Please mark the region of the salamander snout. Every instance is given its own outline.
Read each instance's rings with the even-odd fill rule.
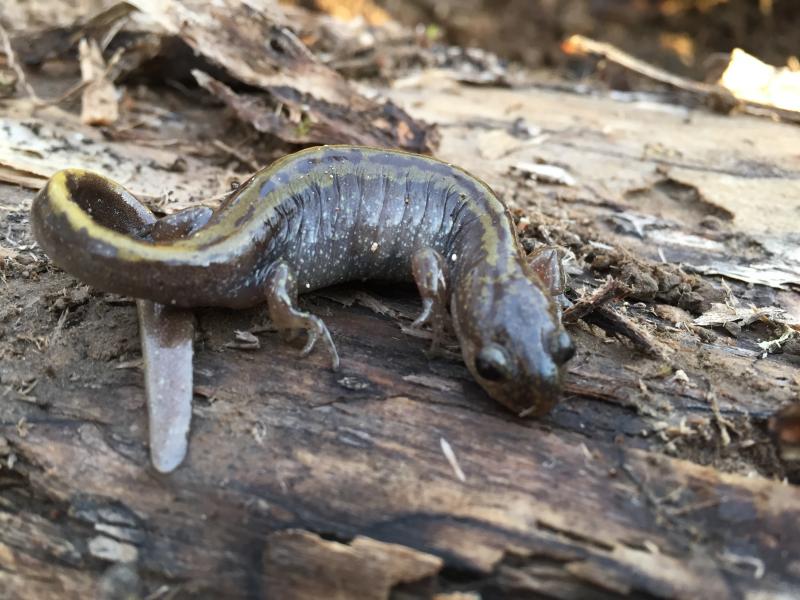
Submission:
[[[538,416],[546,414],[560,399],[565,364],[575,355],[575,346],[560,320],[559,311],[551,295],[541,287],[540,282],[531,280],[522,272],[505,277],[499,285],[496,277],[479,271],[471,275],[474,283],[464,294],[454,294],[451,303],[454,329],[458,337],[465,363],[476,380],[492,398],[520,416]]]
[[[544,319],[540,317],[537,321],[517,321],[514,328],[500,327],[487,336],[482,336],[473,343],[467,338],[462,343],[462,350],[468,367],[478,382],[491,397],[517,414],[523,416],[540,416],[546,414],[556,403],[560,397],[565,364],[575,355],[575,347],[569,335],[555,318]]]

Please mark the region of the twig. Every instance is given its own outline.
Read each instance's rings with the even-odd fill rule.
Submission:
[[[715,84],[709,84],[688,79],[679,76],[645,62],[621,50],[610,44],[601,42],[579,35],[573,35],[564,42],[562,47],[567,54],[589,54],[599,56],[609,61],[646,77],[672,86],[676,88],[705,96],[718,96],[723,100],[729,101],[731,106],[735,106],[737,102],[735,98],[727,89]]]
[[[711,406],[715,421],[719,430],[723,446],[727,446],[730,444],[731,440],[728,428],[735,430],[735,427],[732,421],[722,416],[716,394],[712,389],[706,394],[706,398]]]
[[[573,35],[563,42],[562,48],[566,54],[586,54],[595,55],[645,77],[697,95],[708,100],[711,107],[720,112],[730,113],[734,108],[751,115],[771,118],[777,117],[793,123],[800,123],[800,112],[737,98],[726,88],[717,84],[710,84],[696,81],[679,76],[645,62],[607,43],[599,42],[580,35]]]
[[[60,104],[64,102],[83,90],[83,89],[89,85],[90,81],[86,80],[87,81],[81,81],[72,86],[67,90],[60,96],[54,99],[48,100],[43,103],[50,106],[55,106]]]
[[[76,84],[59,97],[53,100],[48,101],[48,104],[55,105],[59,104],[75,94],[83,90],[83,89],[92,82],[87,80]],[[118,48],[109,60],[102,75],[103,79],[107,78],[115,67],[124,54],[124,48]]]
[[[101,40],[98,40],[101,50],[105,52],[111,42],[127,23],[130,20],[126,17],[122,17],[115,21],[110,25],[108,30]]]
[[[99,45],[94,38],[82,38],[79,43],[79,61],[82,79],[89,83],[82,91],[81,114],[81,120],[84,124],[93,125],[111,125],[119,119],[119,102],[113,82],[106,76],[108,72],[106,64]]]
[[[3,49],[7,57],[8,63],[16,72],[20,81],[25,85],[27,92],[38,107],[56,106],[61,104],[80,92],[92,82],[90,81],[80,81],[71,87],[58,97],[52,99],[44,100],[39,97],[27,81],[21,68],[16,61],[5,29],[0,24],[0,37],[2,37]],[[115,68],[124,53],[124,48],[119,48],[112,56],[107,65],[102,76],[104,78],[108,77],[112,69]]]
[[[577,300],[574,305],[564,311],[563,318],[564,323],[573,323],[580,319],[596,325],[606,331],[625,336],[639,349],[645,353],[661,360],[667,360],[665,352],[658,342],[641,326],[632,319],[618,312],[605,304],[612,300],[623,298],[632,292],[631,288],[620,281],[609,276],[604,284],[593,292]]]
[[[259,169],[259,165],[252,159],[248,157],[238,149],[230,146],[219,140],[215,140],[211,143],[219,149],[233,157],[253,171],[257,171]]]
[[[598,307],[614,299],[621,299],[628,295],[631,291],[629,287],[617,279],[614,279],[609,276],[603,285],[590,294],[579,299],[570,307],[565,310],[563,316],[563,321],[567,323],[574,323],[588,314],[595,311]]]
[[[440,437],[440,447],[446,459],[450,465],[455,475],[460,482],[465,482],[466,478],[460,466],[456,456],[450,444],[444,437]]]
[[[3,52],[5,53],[7,62],[17,75],[18,79],[33,102],[38,105],[44,104],[28,81],[24,71],[19,63],[16,59],[16,55],[11,45],[10,39],[6,30],[2,24],[0,24],[0,37],[2,42]]]
[[[613,332],[627,337],[641,351],[651,356],[660,360],[667,360],[666,353],[659,343],[652,337],[648,331],[638,324],[632,319],[616,311],[612,308],[608,306],[599,306],[595,309],[599,320],[591,320],[596,324],[605,330]]]

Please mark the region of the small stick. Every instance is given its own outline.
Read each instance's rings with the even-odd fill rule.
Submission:
[[[667,360],[664,350],[658,342],[651,336],[649,332],[630,318],[616,311],[608,306],[600,306],[595,309],[602,321],[605,321],[605,327],[602,322],[597,324],[604,329],[623,335],[629,339],[639,349],[645,353],[655,358],[662,360]]]
[[[617,279],[614,279],[609,276],[603,285],[590,294],[579,299],[571,306],[564,311],[563,316],[563,321],[567,323],[573,323],[599,308],[602,305],[614,299],[621,299],[628,295],[631,291],[629,287]]]
[[[238,149],[230,146],[219,140],[215,140],[211,143],[219,149],[228,154],[255,172],[259,169],[259,165],[255,163],[252,159],[248,157]]]
[[[589,54],[599,56],[609,61],[653,80],[670,85],[679,89],[706,96],[715,95],[727,100],[733,105],[737,103],[736,99],[727,89],[715,84],[709,84],[684,78],[647,63],[607,43],[597,41],[580,35],[573,35],[563,43],[562,48],[568,54]]]
[[[81,81],[72,86],[60,96],[54,99],[48,100],[44,104],[51,106],[56,106],[66,101],[81,91],[91,83],[88,79],[84,81]]]
[[[621,50],[610,44],[601,42],[579,35],[573,35],[563,42],[562,49],[566,54],[588,54],[598,56],[640,75],[678,89],[692,93],[709,100],[712,107],[721,112],[730,112],[735,108],[746,114],[770,118],[777,117],[792,123],[800,123],[800,112],[737,98],[726,88],[718,84],[710,84],[696,81],[679,76],[645,62]]]
[[[564,323],[573,323],[580,319],[593,323],[605,330],[625,336],[639,349],[645,353],[661,360],[666,360],[666,355],[663,349],[649,333],[632,319],[616,311],[611,307],[606,305],[609,301],[622,298],[631,293],[631,288],[620,281],[609,276],[603,285],[590,294],[580,298],[575,304],[564,311],[563,318]]]
[[[724,447],[730,445],[731,440],[728,428],[735,430],[734,424],[728,419],[722,416],[716,394],[712,389],[706,394],[706,398],[710,403],[715,420],[715,421],[720,431],[721,440]]]
[[[28,81],[24,71],[19,63],[16,59],[15,53],[11,45],[10,39],[5,28],[0,23],[0,37],[2,41],[3,52],[5,53],[8,64],[14,71],[17,75],[19,81],[23,86],[31,99],[35,104],[40,105],[44,104]]]

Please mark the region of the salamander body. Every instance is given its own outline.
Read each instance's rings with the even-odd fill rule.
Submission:
[[[520,248],[509,212],[487,185],[459,168],[428,157],[401,152],[350,146],[323,146],[288,155],[249,178],[214,212],[197,208],[154,222],[146,208],[121,186],[100,175],[76,169],[57,172],[34,200],[31,213],[34,233],[42,248],[65,270],[99,289],[181,307],[218,306],[241,308],[267,301],[272,320],[281,328],[306,330],[310,336],[306,351],[320,338],[339,364],[334,345],[322,320],[298,309],[295,295],[341,282],[370,279],[396,281],[415,280],[423,300],[423,313],[414,325],[430,322],[438,341],[449,310],[467,368],[492,397],[517,412],[542,414],[558,399],[564,362],[573,354],[573,346],[559,319],[559,310],[544,269],[532,269]]]

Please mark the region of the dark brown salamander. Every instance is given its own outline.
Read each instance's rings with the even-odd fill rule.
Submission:
[[[99,175],[76,169],[57,172],[33,201],[32,220],[35,236],[45,251],[65,270],[100,289],[181,307],[209,306],[246,307],[267,301],[271,318],[278,328],[307,330],[306,354],[321,339],[338,365],[338,356],[326,326],[318,317],[298,309],[296,294],[351,280],[376,279],[395,281],[414,279],[422,296],[423,312],[413,325],[431,322],[437,340],[441,334],[448,305],[467,368],[493,398],[520,414],[544,414],[557,400],[562,378],[562,366],[574,353],[573,345],[561,322],[555,296],[559,271],[555,252],[541,253],[529,264],[521,251],[509,213],[488,186],[461,169],[431,158],[402,152],[350,146],[324,146],[288,155],[252,176],[218,210],[192,209],[155,222],[149,211],[121,186]]]

